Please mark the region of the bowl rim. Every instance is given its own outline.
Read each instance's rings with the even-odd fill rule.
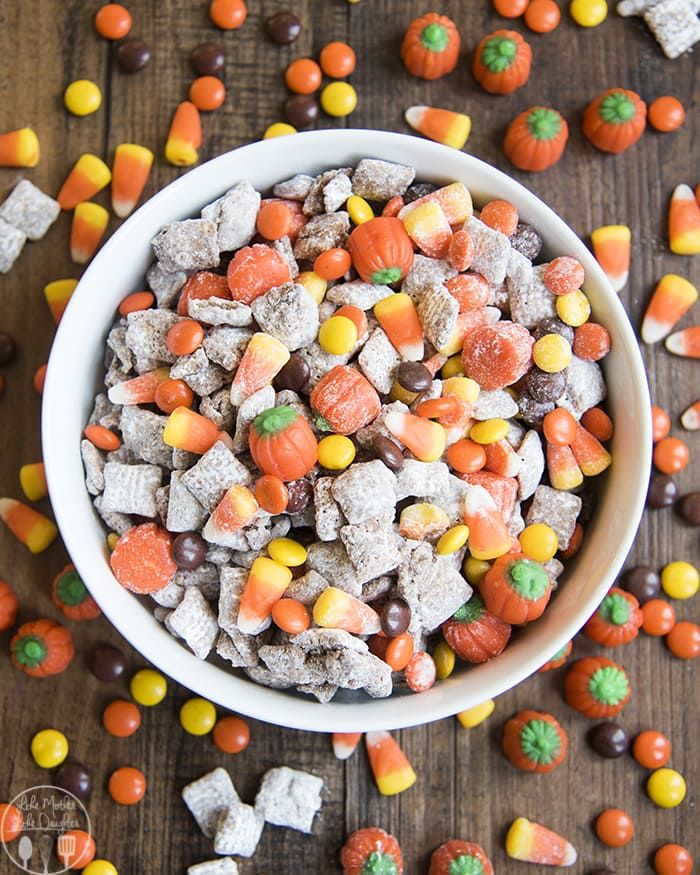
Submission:
[[[70,352],[83,301],[87,299],[107,257],[145,216],[161,210],[161,204],[174,203],[180,190],[196,188],[198,181],[221,169],[223,178],[235,168],[236,159],[253,154],[262,162],[284,152],[284,137],[251,143],[225,153],[189,171],[153,195],[117,229],[83,274],[58,328],[51,351],[42,404],[42,444],[52,508],[67,551],[106,617],[145,659],[185,687],[233,711],[277,725],[321,732],[369,731],[375,729],[398,729],[441,719],[496,696],[525,680],[575,635],[612,585],[632,545],[645,504],[647,483],[643,474],[633,486],[625,508],[627,519],[612,562],[601,572],[598,585],[570,620],[548,639],[546,647],[517,664],[516,670],[498,673],[498,658],[481,667],[487,679],[477,696],[460,693],[458,676],[434,687],[418,699],[412,695],[357,702],[336,701],[323,705],[301,696],[293,698],[199,659],[162,627],[149,610],[128,612],[132,595],[121,588],[107,567],[99,576],[86,555],[86,546],[69,497],[76,484],[66,473],[60,442],[56,440],[56,422],[60,423],[65,384],[61,382],[60,363]],[[316,163],[332,155],[334,147],[371,155],[377,152],[415,150],[439,169],[441,156],[462,162],[464,167],[483,173],[486,186],[499,188],[501,197],[509,197],[558,227],[557,235],[567,239],[567,254],[574,254],[605,295],[621,338],[626,365],[631,368],[635,406],[647,413],[637,425],[641,473],[650,469],[651,453],[650,401],[645,372],[637,340],[624,308],[605,275],[583,242],[556,212],[521,183],[478,158],[411,135],[365,129],[336,129],[295,134],[293,142],[318,153]],[[161,222],[173,221],[173,207]],[[71,431],[71,439],[78,444],[80,436]]]

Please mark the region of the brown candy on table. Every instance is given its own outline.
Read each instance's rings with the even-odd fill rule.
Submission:
[[[194,570],[200,567],[204,563],[208,547],[207,543],[201,535],[195,531],[189,531],[180,533],[174,540],[172,546],[172,556],[173,560],[178,567],[188,570]]]
[[[266,18],[266,25],[267,33],[274,42],[284,46],[292,43],[298,38],[302,27],[300,19],[293,13],[287,10],[282,10]]]
[[[90,660],[90,669],[94,676],[104,682],[112,682],[120,678],[124,673],[126,666],[126,661],[124,656],[120,650],[111,644],[104,643],[96,646],[93,650]]]
[[[411,619],[411,609],[405,600],[401,598],[393,598],[384,605],[380,615],[380,621],[382,630],[388,637],[395,637],[403,633],[408,629]]]
[[[625,572],[622,581],[622,587],[637,599],[638,603],[642,605],[651,600],[657,597],[660,591],[660,576],[655,570],[648,566],[635,566]]]
[[[386,466],[392,470],[398,470],[402,467],[405,460],[401,450],[395,442],[388,438],[380,435],[374,441],[374,448],[378,457]]]
[[[319,107],[318,103],[312,95],[294,94],[285,100],[284,109],[284,117],[289,124],[298,129],[306,128],[312,125],[317,121],[319,114]]]
[[[297,393],[301,391],[309,379],[310,373],[310,368],[308,363],[302,356],[297,353],[292,353],[289,359],[279,372],[274,381],[276,388],[282,390],[291,390]]]
[[[151,50],[149,45],[141,39],[135,38],[130,38],[121,42],[117,48],[116,53],[117,61],[122,70],[127,73],[136,73],[143,69],[149,62],[151,58]]]
[[[65,761],[54,775],[53,782],[55,785],[64,789],[82,801],[86,801],[90,796],[92,785],[90,774],[84,765],[78,761],[69,759]]]
[[[303,478],[286,483],[289,497],[286,512],[291,514],[298,513],[302,513],[308,506],[311,500],[313,493],[313,487],[309,480]]]
[[[398,367],[396,373],[396,379],[400,386],[408,392],[417,393],[425,392],[431,387],[433,380],[432,374],[426,366],[419,362],[402,362]]]
[[[16,355],[17,349],[14,338],[8,332],[0,331],[0,365],[6,365],[13,361]]]
[[[676,508],[684,521],[690,525],[695,527],[700,526],[700,492],[693,492],[682,496]]]
[[[225,59],[223,49],[217,43],[206,42],[195,47],[192,52],[190,58],[192,66],[196,73],[202,76],[208,75],[215,76],[223,70]]]
[[[658,509],[668,507],[674,504],[678,497],[679,491],[678,487],[674,480],[668,475],[654,473],[651,478],[648,490],[646,502],[647,507],[651,509]]]
[[[588,742],[594,751],[604,758],[617,758],[626,752],[630,742],[628,734],[623,727],[612,721],[604,721],[591,728],[587,735]]]

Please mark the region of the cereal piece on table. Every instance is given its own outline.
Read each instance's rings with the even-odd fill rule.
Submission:
[[[345,520],[338,504],[332,495],[333,477],[319,477],[314,484],[315,531],[319,540],[328,542],[337,540],[341,528],[344,524]]]
[[[301,577],[294,579],[289,585],[285,591],[285,597],[292,598],[300,602],[306,606],[312,606],[320,594],[330,585],[327,579],[313,570],[310,570]]]
[[[350,195],[352,191],[349,178],[352,171],[351,168],[336,168],[324,172],[318,175],[310,187],[303,205],[303,211],[305,215],[314,216],[324,213],[328,214],[334,212]],[[334,197],[334,186],[337,194],[346,192],[344,200],[340,201],[334,209],[329,209],[325,204],[325,189],[331,184],[331,190],[329,194],[329,202],[332,207],[338,199]],[[340,181],[336,180],[341,177]]]
[[[216,441],[210,449],[200,457],[199,461],[191,468],[182,474],[182,483],[205,509],[211,513],[229,488],[234,485],[248,486],[252,480],[249,470],[222,441]]]
[[[168,629],[183,640],[198,658],[205,660],[214,646],[219,631],[216,616],[203,595],[196,587],[188,587],[185,591],[183,600],[168,618]]]
[[[395,370],[401,362],[401,357],[398,353],[381,327],[377,327],[369,337],[358,357],[358,363],[363,373],[379,393],[388,395],[393,384]]]
[[[475,420],[482,421],[497,418],[508,420],[517,415],[518,409],[517,404],[510,394],[503,389],[481,390],[473,406],[472,415]]]
[[[448,344],[455,330],[459,309],[458,301],[449,293],[443,284],[434,283],[425,288],[418,300],[417,307],[419,319],[426,336],[436,349],[440,350]]]
[[[348,305],[355,306],[365,311],[373,308],[375,304],[392,294],[392,289],[387,285],[379,285],[365,282],[360,279],[338,284],[329,289],[326,296],[327,300],[339,305]]]
[[[238,409],[232,451],[239,454],[246,452],[248,448],[250,425],[255,418],[264,411],[275,406],[275,393],[273,387],[268,385],[254,393],[245,400]]]
[[[316,337],[319,327],[318,305],[314,299],[302,285],[293,283],[286,283],[270,290],[252,303],[252,312],[261,330],[281,341],[290,352],[310,344]]]
[[[547,265],[539,265],[533,268],[531,279],[529,283],[520,284],[514,277],[506,279],[512,320],[528,328],[532,328],[543,320],[556,317],[556,298],[549,290],[543,282],[543,276]]]
[[[526,517],[526,524],[543,523],[551,527],[557,533],[559,550],[566,550],[573,534],[577,519],[581,511],[582,501],[579,496],[544,485],[539,485],[536,490],[529,510]]]
[[[395,488],[396,500],[400,501],[409,497],[424,498],[444,495],[449,489],[449,468],[444,462],[423,462],[411,459],[407,459],[397,473]]]
[[[361,595],[362,587],[352,564],[342,543],[338,540],[331,542],[317,542],[308,546],[307,567],[326,579],[333,582],[333,585],[356,597]]]
[[[667,57],[671,59],[677,58],[693,47],[700,38],[700,22],[697,16],[697,12],[689,0],[662,0],[645,11],[643,16],[646,23]]]
[[[224,769],[219,767],[185,786],[181,792],[182,798],[203,834],[208,838],[214,838],[218,821],[222,814],[226,812],[231,804],[241,801],[229,775]]]
[[[26,241],[26,237],[23,232],[0,218],[0,273],[5,274],[9,272],[22,250]]]
[[[403,195],[414,179],[415,175],[414,168],[401,164],[375,159],[364,158],[359,162],[352,176],[352,193],[371,201],[388,201],[393,197]]]
[[[255,801],[255,809],[268,823],[291,828],[311,834],[314,817],[322,806],[321,793],[324,784],[322,779],[306,772],[292,769],[283,766],[269,770],[264,776]]]
[[[580,419],[585,411],[599,404],[606,396],[606,385],[600,366],[595,362],[578,358],[574,354],[566,371],[567,379],[566,391],[563,396],[556,401],[557,406],[568,410],[576,419]]]
[[[170,370],[169,378],[183,380],[198,396],[208,396],[214,393],[228,382],[228,375],[221,367],[210,362],[203,348],[200,347],[190,355],[179,357]]]
[[[102,498],[102,506],[104,511],[131,514],[152,518],[156,516],[157,511],[156,498],[156,490],[161,486],[162,474],[161,469],[155,465],[125,465],[108,461],[103,472],[105,486]]]
[[[416,253],[411,267],[403,282],[401,290],[415,300],[419,298],[429,287],[436,283],[443,283],[457,275],[457,272],[446,259],[429,258]]]
[[[220,815],[217,825],[214,840],[214,852],[218,854],[234,854],[244,857],[250,857],[254,854],[260,839],[264,825],[264,819],[252,806],[236,801],[230,805],[226,811]]]
[[[289,236],[285,235],[277,240],[271,242],[271,247],[280,255],[286,263],[289,269],[290,276],[294,279],[299,275],[299,268],[296,260],[294,256],[293,247]]]
[[[228,371],[235,370],[253,334],[251,329],[222,326],[217,326],[208,331],[205,336],[202,346],[209,360],[221,366]]]
[[[94,507],[108,529],[121,536],[134,526],[131,518],[127,515],[115,512],[110,512],[102,510],[102,496],[98,495],[93,501]]]
[[[171,272],[166,272],[160,262],[156,261],[151,265],[146,274],[146,283],[155,295],[158,307],[169,308],[174,302],[187,280],[187,275],[184,271],[178,270]]]
[[[517,454],[522,459],[522,464],[517,474],[518,486],[518,496],[522,501],[532,496],[541,481],[545,465],[545,460],[539,435],[535,430],[531,430],[526,433],[517,449]]]
[[[256,219],[260,205],[260,195],[249,182],[244,181],[236,184],[220,198],[203,208],[201,215],[202,219],[211,221],[215,226],[218,250],[228,252],[247,245],[255,234]],[[218,261],[211,265],[201,266],[216,266]]]
[[[168,468],[172,468],[172,448],[166,445],[163,440],[163,433],[168,418],[134,406],[127,406],[122,409],[120,424],[120,429],[124,445],[127,449],[132,450],[139,459],[150,464],[159,465]]]
[[[91,495],[97,495],[103,491],[105,487],[105,482],[103,473],[105,465],[104,455],[88,439],[83,439],[80,446],[81,452],[81,456],[85,470],[85,474],[86,488]]]
[[[314,177],[304,174],[297,174],[291,178],[278,183],[273,188],[273,196],[279,198],[300,201],[305,200],[314,181]]]
[[[315,216],[301,229],[294,246],[294,255],[297,260],[314,261],[318,255],[329,249],[344,246],[350,229],[349,215],[344,211],[339,211],[335,213]]]
[[[33,241],[41,239],[56,220],[60,212],[60,204],[44,193],[27,179],[22,179],[14,188],[0,207],[0,218],[22,232],[28,239]]]
[[[505,278],[511,255],[511,247],[508,238],[500,232],[490,228],[478,219],[472,216],[465,225],[471,237],[474,245],[474,255],[470,268],[471,270],[484,276],[491,285],[499,285]]]
[[[177,315],[171,311],[158,309],[153,309],[134,312],[127,315],[125,342],[135,359],[149,359],[171,363],[175,362],[176,356],[171,353],[168,347],[166,338],[171,327],[180,321]]]
[[[229,300],[216,297],[207,298],[191,298],[188,303],[188,315],[193,319],[206,325],[218,326],[223,325],[238,327],[251,325],[253,320],[251,308],[242,302]]]
[[[236,863],[229,857],[218,858],[189,866],[187,870],[187,875],[239,875],[239,871]]]
[[[386,417],[393,412],[402,413],[406,413],[410,410],[402,401],[396,401],[389,404],[382,405],[380,412],[374,421],[367,426],[358,430],[355,436],[359,445],[365,448],[372,448],[377,437],[383,437],[393,440],[401,450],[404,446],[400,441],[392,436],[385,424]]]
[[[170,274],[180,271],[193,271],[216,267],[219,263],[219,249],[217,243],[217,228],[214,222],[204,219],[188,219],[167,224],[151,241],[154,253],[162,269]]]
[[[340,530],[340,538],[346,549],[348,556],[356,571],[359,581],[363,584],[375,578],[390,572],[397,568],[401,559],[394,530],[390,520],[372,519],[361,524],[343,526]]]
[[[393,516],[395,504],[394,492],[396,479],[393,473],[378,459],[363,463],[357,463],[334,479],[332,492],[342,511],[350,524],[356,524],[388,514]]]

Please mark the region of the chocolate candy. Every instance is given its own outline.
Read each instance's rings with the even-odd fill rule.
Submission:
[[[431,387],[433,379],[431,372],[422,364],[418,362],[403,362],[398,367],[396,373],[396,379],[400,386],[407,391],[415,393],[420,393],[426,391]]]
[[[313,96],[301,94],[294,94],[285,101],[284,108],[284,117],[289,124],[298,129],[306,128],[312,125],[317,121],[319,113],[319,107],[317,102]]]
[[[91,777],[86,767],[76,760],[66,760],[60,767],[55,774],[53,781],[55,785],[64,789],[75,796],[79,799],[85,801],[89,798],[91,791]]]
[[[517,402],[520,414],[525,424],[529,426],[540,427],[545,415],[553,410],[555,406],[553,402],[541,402],[536,400],[528,392],[524,392],[518,397]]]
[[[677,510],[686,523],[692,526],[700,526],[700,491],[687,494],[681,498],[677,506]]]
[[[13,337],[8,332],[0,332],[0,365],[5,365],[11,362],[16,357],[16,344]]]
[[[526,379],[526,387],[528,392],[535,401],[543,403],[553,403],[563,396],[566,388],[567,379],[565,371],[561,371],[554,373],[548,373],[536,367],[532,367],[528,373]]]
[[[302,513],[307,507],[312,498],[313,490],[312,484],[307,479],[303,478],[294,481],[288,482],[287,487],[289,497],[286,512],[289,513]],[[295,535],[299,534],[295,529]]]
[[[141,39],[133,38],[129,38],[120,43],[116,51],[117,62],[123,71],[130,74],[138,72],[144,68],[149,62],[151,58],[151,50],[148,44]]]
[[[403,195],[404,202],[408,204],[437,190],[437,186],[430,183],[419,183],[421,182],[412,184]]]
[[[400,449],[396,443],[390,439],[383,436],[378,436],[374,442],[374,448],[378,457],[386,466],[392,470],[397,470],[401,468],[404,462],[404,457]]]
[[[616,758],[625,753],[629,746],[629,736],[622,726],[612,721],[604,721],[590,729],[587,736],[589,744],[596,753],[605,758]]]
[[[653,474],[651,478],[648,490],[646,502],[647,507],[651,509],[658,509],[670,506],[677,500],[679,492],[678,486],[672,478],[665,474]]]
[[[192,66],[196,73],[202,76],[207,75],[216,76],[219,72],[223,70],[225,59],[223,49],[216,43],[207,42],[199,45],[193,49],[190,58]]]
[[[641,605],[657,597],[660,590],[660,576],[655,570],[647,566],[636,566],[625,572],[622,581],[623,588],[634,596]]]
[[[276,388],[282,390],[287,389],[299,393],[307,382],[310,375],[310,368],[307,362],[302,356],[297,353],[292,353],[289,359],[276,376],[274,381]]]
[[[104,682],[113,682],[122,676],[126,667],[126,661],[124,656],[120,650],[111,644],[104,643],[96,646],[92,652],[89,666],[92,673],[100,680]]]
[[[266,27],[268,34],[273,41],[281,45],[287,45],[293,43],[299,36],[301,29],[301,22],[297,16],[288,10],[282,10],[268,17],[266,21]]]
[[[180,533],[174,540],[172,546],[172,557],[177,566],[189,570],[194,570],[200,567],[205,560],[208,547],[206,541],[198,532],[192,531]]]
[[[388,637],[395,637],[404,633],[407,629],[410,623],[411,617],[411,611],[409,605],[401,598],[394,598],[387,602],[382,610],[380,617],[381,628]]]
[[[542,239],[538,232],[532,226],[525,223],[518,223],[515,231],[509,238],[511,246],[527,258],[532,261],[536,259],[540,252],[542,247]]]
[[[574,331],[572,327],[566,324],[556,317],[548,317],[540,322],[532,331],[533,337],[537,340],[546,335],[554,333],[561,335],[571,344],[573,344],[574,338]]]

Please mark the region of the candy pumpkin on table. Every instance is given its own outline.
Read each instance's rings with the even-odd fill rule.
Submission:
[[[503,147],[506,155],[513,165],[524,171],[541,172],[557,163],[563,154],[568,138],[568,126],[565,120],[557,110],[542,106],[534,106],[518,115],[508,126]]]
[[[249,437],[249,447],[255,463],[265,474],[274,475],[284,482],[289,482],[301,478],[313,468],[318,458],[316,439],[306,419],[290,406],[278,406],[264,411],[255,418],[251,425]]]
[[[473,65],[473,76],[486,92],[494,94],[508,94],[523,86],[527,81],[530,74],[532,55],[531,47],[518,32],[507,30],[497,30],[483,38],[477,47]]]
[[[61,673],[65,670],[73,658],[74,650],[70,630],[50,619],[40,619],[21,625],[10,642],[11,660],[14,666],[32,677],[44,677]]]
[[[402,875],[404,869],[402,853],[396,838],[382,829],[375,827],[370,827],[363,829],[357,830],[348,837],[340,852],[340,859],[343,870],[343,875]]]
[[[618,715],[631,696],[631,687],[625,670],[614,662],[604,657],[586,657],[576,661],[569,670],[565,678],[564,693],[567,704],[586,716],[595,719],[612,717]]]
[[[633,91],[617,88],[601,92],[586,108],[583,119],[583,134],[599,150],[616,154],[621,153],[634,144],[641,136],[646,126],[646,103]]]
[[[9,630],[15,623],[19,609],[19,601],[11,586],[6,581],[0,580],[0,633]]]
[[[636,637],[643,621],[643,616],[636,598],[630,593],[618,588],[613,587],[584,627],[583,631],[592,641],[607,647],[612,647],[628,643]]]
[[[507,623],[522,624],[536,619],[542,615],[550,599],[552,588],[552,581],[544,567],[539,563],[520,554],[508,553],[496,559],[484,578],[480,586],[480,593],[488,610]]]
[[[511,626],[487,610],[482,599],[475,594],[470,600],[457,610],[453,616],[442,625],[442,632],[445,640],[460,658],[472,664],[483,663],[500,654],[508,643],[511,633]]]
[[[444,843],[432,853],[428,875],[493,875],[494,871],[490,860],[483,849],[478,844],[458,839],[453,839]]]
[[[512,764],[520,770],[541,773],[550,772],[563,761],[567,753],[568,741],[566,733],[555,718],[551,714],[530,710],[522,710],[509,719],[504,726],[502,740],[503,752]]]
[[[431,12],[412,21],[407,30],[401,48],[401,57],[408,72],[417,77],[429,80],[438,79],[452,71],[457,63],[461,42],[459,33],[454,22],[446,16]]]
[[[545,663],[537,670],[540,672],[546,672],[560,667],[565,664],[573,648],[573,642],[569,641],[564,647],[559,650]]]
[[[89,593],[83,581],[72,564],[68,564],[57,574],[53,581],[51,597],[53,602],[67,618],[75,620],[85,620],[94,619],[101,614],[101,610]]]

